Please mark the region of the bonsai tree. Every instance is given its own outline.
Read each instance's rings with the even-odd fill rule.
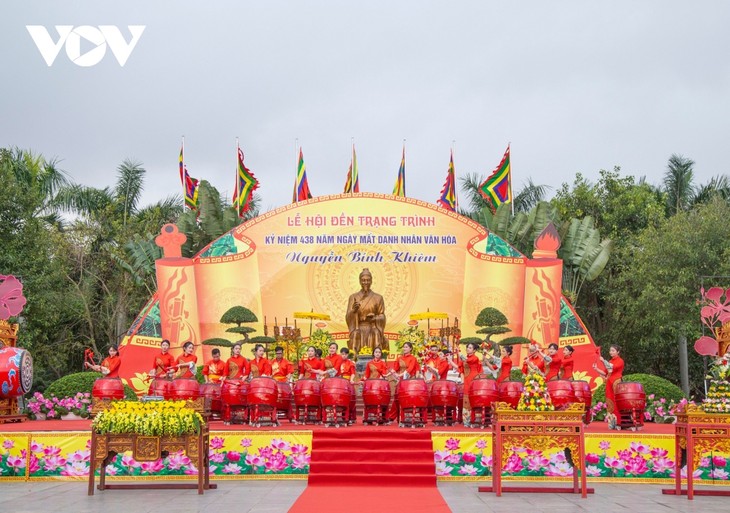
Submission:
[[[205,345],[224,347],[232,347],[233,343],[230,340],[221,338],[211,338],[203,341],[202,344]]]
[[[256,328],[241,325],[245,323],[249,323],[258,322],[258,319],[252,311],[242,306],[235,306],[226,311],[221,318],[219,322],[226,324],[236,324],[236,326],[227,329],[226,332],[234,333],[243,335],[244,339],[244,342],[249,342],[248,334],[256,331]]]
[[[475,322],[476,325],[482,327],[476,332],[478,333],[487,335],[485,341],[491,345],[494,345],[495,341],[491,341],[491,336],[506,333],[512,330],[505,325],[508,324],[508,320],[504,314],[495,308],[491,307],[486,307],[480,311]]]
[[[509,337],[499,341],[494,343],[501,346],[514,345],[528,344],[532,341],[529,338],[517,336]]]

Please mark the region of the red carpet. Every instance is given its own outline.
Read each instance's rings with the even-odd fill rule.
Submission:
[[[437,488],[431,436],[429,430],[420,430],[356,427],[358,428],[317,430],[313,432],[312,449],[312,459],[310,464],[309,485],[290,510],[294,513],[315,512],[338,512],[345,511],[349,513],[381,511],[445,513],[450,511]]]

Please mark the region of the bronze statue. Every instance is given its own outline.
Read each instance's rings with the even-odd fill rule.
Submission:
[[[384,336],[384,329],[386,320],[383,297],[371,290],[372,275],[366,267],[359,275],[361,290],[349,296],[346,318],[349,331],[348,347],[358,355],[362,347],[370,347],[373,351],[377,346],[387,350],[387,343]]]

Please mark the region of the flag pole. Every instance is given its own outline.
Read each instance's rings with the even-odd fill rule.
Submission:
[[[181,160],[182,170],[181,179],[183,191],[183,207],[185,208],[187,205],[186,197],[187,199],[187,172],[185,166],[185,156],[184,158],[185,153],[184,149],[185,137],[186,136],[182,135],[182,144],[181,148],[182,156],[182,162]]]
[[[298,202],[297,188],[298,172],[298,138],[295,138],[295,175],[293,191],[293,196],[292,203]]]
[[[240,204],[241,206],[240,188],[239,165],[239,154],[240,150],[239,139],[240,138],[236,137],[236,174],[235,185],[236,197],[237,205],[234,205],[238,217],[241,218],[241,211]]]
[[[511,208],[511,213],[514,217],[514,199],[512,183],[512,168],[511,145],[511,140],[509,143],[508,141],[509,161],[510,168],[508,177],[509,183],[510,198]]]
[[[458,204],[457,183],[455,173],[455,161],[454,163],[454,178],[453,176],[454,182],[454,211],[458,213]],[[452,163],[454,160],[455,146],[456,142],[455,140],[452,140],[451,157]]]
[[[403,186],[403,196],[407,198],[406,187],[405,164],[405,148],[406,140],[404,137],[403,141],[402,160],[402,161],[404,165]]]
[[[350,192],[351,196],[355,193],[355,170],[354,137],[351,137],[351,188]]]

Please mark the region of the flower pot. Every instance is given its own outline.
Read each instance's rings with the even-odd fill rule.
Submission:
[[[47,420],[46,413],[38,413],[34,415],[35,419],[34,420]]]
[[[61,420],[80,420],[84,419],[80,416],[70,412],[68,414],[62,415],[60,416]]]

